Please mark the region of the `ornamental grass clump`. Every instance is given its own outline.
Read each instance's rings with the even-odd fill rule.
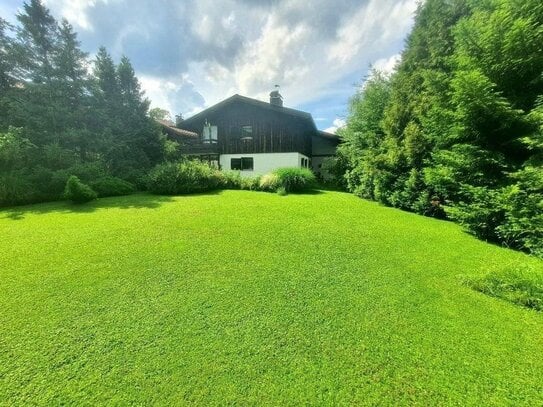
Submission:
[[[527,308],[543,311],[543,272],[539,271],[532,267],[525,265],[512,265],[496,270],[492,270],[482,277],[478,278],[468,279],[467,284],[474,289],[488,295],[502,299]]]
[[[278,178],[278,186],[283,187],[287,193],[298,192],[302,192],[310,189],[314,187],[316,182],[316,178],[312,171],[306,168],[299,168],[294,167],[290,168],[280,168],[272,172]]]
[[[279,177],[276,174],[272,173],[268,173],[261,177],[259,182],[259,186],[260,190],[268,192],[275,192],[280,185],[279,181]]]
[[[187,194],[203,192],[214,190],[221,187],[222,179],[220,172],[207,164],[196,160],[190,161],[187,160],[176,163],[167,163],[157,165],[150,173],[148,177],[147,186],[149,191],[156,194],[170,195]]]

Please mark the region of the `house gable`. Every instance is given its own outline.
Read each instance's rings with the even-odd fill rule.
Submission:
[[[217,147],[220,154],[297,152],[307,156],[311,156],[311,138],[317,131],[316,127],[310,114],[296,110],[270,104],[238,95],[235,95],[195,115],[183,122],[183,129],[201,134],[206,124],[217,127]]]
[[[337,136],[317,129],[311,114],[282,106],[282,97],[275,90],[270,96],[270,103],[235,95],[183,121],[180,129],[165,123],[160,123],[169,137],[180,143],[182,154],[186,156],[196,156],[224,169],[237,169],[246,174],[267,172],[272,169],[286,166],[303,167],[310,167],[318,174],[324,158],[334,155],[339,140]]]

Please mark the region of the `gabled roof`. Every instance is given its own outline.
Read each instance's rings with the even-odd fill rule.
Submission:
[[[317,129],[311,114],[309,113],[294,109],[270,104],[270,103],[247,97],[236,94],[200,112],[185,120],[184,123],[189,123],[195,120],[199,120],[229,104],[235,102],[240,102],[249,104],[272,111],[297,117],[309,121],[311,126],[317,131]]]
[[[160,124],[166,132],[172,133],[179,136],[188,137],[198,137],[200,136],[196,133],[186,130],[175,127],[174,123],[173,123],[169,121],[156,119],[156,122]]]
[[[330,133],[325,131],[319,130],[317,135],[321,137],[331,139],[338,140],[339,138],[340,137],[336,134]]]

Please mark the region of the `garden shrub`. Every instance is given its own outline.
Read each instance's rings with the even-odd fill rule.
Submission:
[[[515,184],[501,189],[501,197],[505,213],[504,220],[496,229],[497,236],[510,247],[520,249],[543,258],[543,169],[540,167],[531,167],[529,166],[511,176],[516,181]]]
[[[109,177],[104,177],[90,183],[91,188],[101,197],[116,196],[128,195],[134,193],[135,189],[134,185],[129,182],[116,177],[108,176]]]
[[[6,206],[30,203],[35,202],[35,195],[33,191],[32,185],[25,174],[21,171],[13,171],[0,174],[0,206]]]
[[[460,223],[469,232],[482,239],[499,243],[508,247],[525,251],[543,258],[543,177],[540,170],[528,168],[515,174],[516,184],[496,189],[492,189],[481,187],[464,187],[463,190],[466,201],[447,208],[448,212],[452,218]]]
[[[274,173],[268,173],[260,178],[259,183],[259,188],[263,191],[271,192],[275,192],[280,185],[279,181],[279,177]]]
[[[100,161],[96,161],[92,162],[82,162],[66,168],[65,172],[76,176],[82,181],[86,183],[90,183],[90,182],[106,176],[108,175],[108,171],[105,164]]]
[[[200,161],[195,160],[193,161],[182,161],[178,163],[170,163],[160,164],[152,169],[148,177],[147,186],[150,192],[158,194],[170,195],[195,193],[208,191],[220,188],[222,179],[219,171]]]
[[[241,182],[241,189],[244,190],[250,190],[255,191],[260,189],[260,181],[261,177],[260,176],[256,176],[254,177],[242,177]]]
[[[318,180],[324,185],[330,188],[346,191],[347,189],[347,182],[345,176],[348,169],[346,159],[343,155],[339,154],[337,156],[325,158],[321,165],[321,173]]]
[[[283,187],[287,193],[296,192],[301,192],[309,189],[315,186],[316,178],[312,171],[306,168],[299,168],[294,167],[290,168],[280,168],[272,172],[278,178],[278,186]]]
[[[466,282],[471,288],[491,296],[503,299],[522,306],[540,311],[543,311],[543,272],[527,265],[511,265],[502,269],[496,270],[492,270],[482,277],[469,279]]]
[[[447,213],[451,218],[459,223],[470,233],[482,239],[489,241],[499,241],[496,228],[505,221],[505,209],[499,191],[493,190],[483,187],[464,186],[463,189],[464,200],[453,206],[447,207]]]
[[[220,187],[224,189],[231,189],[235,190],[242,189],[242,177],[240,171],[220,171]]]
[[[97,198],[96,192],[89,186],[81,182],[77,176],[71,176],[67,181],[64,193],[65,198],[70,200],[75,203],[83,203],[88,202]]]
[[[67,173],[66,170],[60,170],[56,171],[38,165],[28,171],[28,180],[31,184],[35,197],[35,202],[41,202],[61,199],[67,180],[71,174]]]

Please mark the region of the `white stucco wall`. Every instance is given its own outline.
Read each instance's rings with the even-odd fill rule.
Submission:
[[[249,154],[225,154],[220,156],[220,161],[221,169],[226,170],[230,170],[231,158],[253,157],[253,171],[241,171],[242,175],[250,176],[255,175],[263,175],[275,169],[285,167],[302,167],[302,158],[309,158],[304,155],[295,152],[293,153],[271,153]]]

